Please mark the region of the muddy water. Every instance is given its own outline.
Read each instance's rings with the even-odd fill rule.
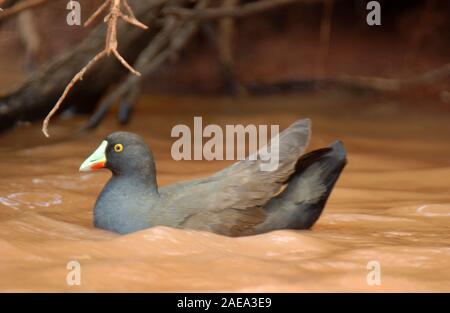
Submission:
[[[158,227],[123,236],[92,228],[92,208],[97,195],[109,176],[107,172],[82,174],[77,171],[80,164],[106,134],[118,129],[113,116],[94,132],[70,138],[64,138],[83,121],[79,120],[56,120],[50,128],[54,136],[50,142],[41,135],[38,125],[24,126],[0,137],[0,290],[23,291],[304,291],[450,291],[450,116],[448,112],[409,108],[393,103],[337,95],[333,97],[313,96],[232,100],[154,97],[143,97],[132,125],[126,129],[142,134],[155,152],[160,185],[206,175],[224,167],[230,162],[187,161],[178,163],[170,158],[170,130],[177,123],[193,124],[193,116],[202,114],[204,123],[228,124],[247,123],[265,124],[276,123],[283,129],[296,119],[307,116],[313,118],[313,136],[311,148],[322,147],[338,137],[344,141],[349,153],[349,164],[334,190],[323,215],[313,229],[308,231],[278,231],[253,237],[229,238],[207,233]],[[81,286],[70,286],[66,283],[67,263],[73,260],[81,263]],[[378,261],[381,267],[381,286],[368,286],[366,278],[368,261]]]

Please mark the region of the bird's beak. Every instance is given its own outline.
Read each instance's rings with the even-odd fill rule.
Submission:
[[[99,169],[104,168],[106,164],[106,157],[105,153],[108,143],[106,140],[103,140],[99,147],[82,163],[79,169],[79,171],[91,171]]]

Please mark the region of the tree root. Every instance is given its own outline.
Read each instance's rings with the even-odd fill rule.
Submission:
[[[6,94],[0,97],[0,130],[4,130],[13,126],[19,121],[36,119],[44,117],[54,106],[55,102],[64,92],[66,82],[71,82],[79,70],[88,64],[101,50],[107,30],[103,23],[95,27],[95,28],[82,43],[72,50],[56,58],[43,66],[32,74],[25,82],[11,90]],[[118,62],[111,58],[99,58],[95,71],[84,71],[78,76],[83,78],[76,87],[71,90],[70,95],[61,106],[61,109],[74,108],[76,113],[85,113],[92,112],[97,102],[109,89],[111,85],[122,78],[126,73]],[[136,59],[140,51],[144,48],[157,32],[158,29],[156,19],[162,7],[168,0],[155,0],[151,1],[134,1],[133,6],[138,17],[144,23],[153,27],[147,32],[132,27],[128,22],[117,29],[117,37],[121,38],[120,54],[132,64]],[[87,67],[92,67],[95,63]]]
[[[96,27],[89,35],[86,40],[73,50],[52,61],[36,72],[23,84],[5,96],[0,96],[0,130],[11,127],[19,121],[41,118],[50,111],[44,121],[42,129],[46,137],[49,120],[59,109],[74,108],[81,113],[89,113],[94,112],[82,130],[94,128],[102,121],[114,104],[119,103],[119,122],[123,124],[130,120],[134,105],[141,89],[142,78],[151,75],[180,52],[197,32],[201,22],[207,20],[222,19],[221,59],[224,67],[232,73],[232,24],[230,19],[243,17],[294,3],[318,3],[326,0],[263,0],[252,2],[239,6],[233,1],[229,1],[230,5],[208,8],[213,0],[198,0],[192,9],[187,8],[188,0],[137,0],[129,5],[127,0],[106,0],[84,24],[89,25],[98,17],[107,11],[104,22]],[[390,92],[431,84],[450,77],[450,64],[446,64],[439,68],[408,79],[388,79],[372,77],[346,77],[327,78],[324,66],[329,48],[331,6],[330,5],[322,23],[321,54],[318,79],[293,82],[269,86],[259,85],[249,87],[249,92],[255,94],[286,89],[297,90],[322,85]],[[47,0],[23,0],[22,5],[26,3],[31,7]],[[0,22],[3,16],[12,16],[11,11],[5,10],[0,15]],[[20,10],[19,4],[15,4],[10,9]],[[123,27],[118,27],[118,20],[125,21]],[[151,28],[148,32],[143,32],[147,25]],[[121,39],[119,53],[117,37]],[[110,88],[118,81],[118,88]],[[115,58],[106,58],[112,54]],[[96,71],[91,69],[96,65]]]

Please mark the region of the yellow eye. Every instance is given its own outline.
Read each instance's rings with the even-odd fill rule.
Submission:
[[[114,151],[118,153],[122,152],[124,147],[123,146],[122,144],[116,144],[114,147]]]

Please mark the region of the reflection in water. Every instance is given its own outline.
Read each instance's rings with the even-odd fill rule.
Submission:
[[[279,231],[251,237],[230,238],[208,233],[158,227],[123,236],[92,228],[92,209],[97,196],[109,176],[107,172],[78,174],[79,165],[104,136],[118,128],[112,118],[94,132],[64,140],[53,138],[50,144],[43,138],[38,125],[21,128],[0,137],[0,290],[128,290],[132,291],[235,290],[243,291],[438,290],[450,291],[450,194],[448,190],[450,183],[450,118],[443,114],[400,107],[392,103],[367,104],[365,99],[354,99],[340,96],[335,98],[305,96],[233,100],[153,97],[141,99],[147,106],[139,106],[134,122],[126,129],[142,134],[153,149],[156,159],[160,185],[206,175],[224,167],[231,162],[184,161],[176,162],[170,158],[170,129],[177,124],[191,124],[193,116],[203,116],[204,122],[222,125],[242,123],[280,124],[280,131],[298,118],[311,117],[313,121],[313,135],[311,149],[323,146],[338,138],[343,140],[349,153],[349,163],[337,185],[320,220],[311,231]],[[81,286],[66,285],[67,262],[77,260],[82,268]],[[366,280],[370,260],[381,264],[381,286],[369,286]],[[81,122],[59,120],[52,125],[52,134],[67,134]]]

